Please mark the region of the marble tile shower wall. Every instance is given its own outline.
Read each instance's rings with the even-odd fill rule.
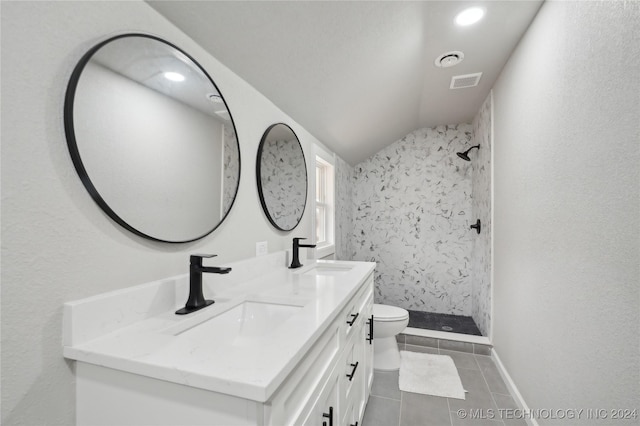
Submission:
[[[305,191],[305,186],[300,184],[306,180],[305,173],[307,171],[304,157],[300,155],[300,146],[298,140],[267,140],[262,148],[260,178],[265,201],[268,210],[274,221],[284,229],[292,229],[296,227],[303,213],[307,195]]]
[[[472,158],[472,204],[473,220],[480,218],[482,226],[482,232],[474,238],[471,258],[472,282],[472,311],[471,315],[483,335],[489,336],[489,332],[491,316],[491,236],[492,232],[491,211],[491,109],[492,97],[490,93],[473,121],[474,145],[479,144],[481,148],[473,153],[478,155]]]
[[[472,142],[472,126],[467,124],[418,129],[353,168],[351,195],[340,195],[346,199],[351,198],[353,211],[351,228],[351,247],[346,246],[351,260],[376,261],[375,296],[376,303],[384,303],[414,310],[463,315],[472,315],[471,257],[473,237],[468,227],[472,221],[472,196],[471,164],[457,158],[456,152],[466,149]]]

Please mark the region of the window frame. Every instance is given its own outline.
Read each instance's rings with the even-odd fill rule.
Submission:
[[[314,160],[313,187],[314,195],[311,199],[313,204],[311,209],[312,217],[313,243],[316,244],[315,254],[317,259],[324,258],[335,254],[335,159],[334,155],[318,145],[314,145]],[[324,217],[325,241],[318,241],[317,230],[318,219],[317,212],[319,206],[325,211]],[[318,202],[318,184],[325,198],[324,202]],[[323,182],[317,182],[318,178],[323,178],[317,174],[319,166],[324,172],[324,177]]]

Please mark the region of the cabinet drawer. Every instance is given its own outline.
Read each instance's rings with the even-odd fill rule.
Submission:
[[[298,419],[310,410],[310,406],[318,396],[322,384],[336,364],[340,348],[341,319],[334,321],[290,375],[285,383],[276,393],[269,403],[265,404],[265,418],[270,420],[266,424],[276,426],[292,424],[299,424]]]
[[[348,400],[352,398],[352,392],[360,386],[362,386],[362,381],[365,365],[363,357],[363,344],[356,339],[352,339],[348,345],[343,358],[342,357],[344,373],[342,379],[345,391],[345,396]],[[361,335],[361,326],[358,331],[358,335]]]
[[[352,335],[354,331],[366,321],[363,311],[365,305],[373,290],[373,275],[370,275],[356,294],[349,302],[342,312],[341,315],[346,325],[345,332],[347,339]]]

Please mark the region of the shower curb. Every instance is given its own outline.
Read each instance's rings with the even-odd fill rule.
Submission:
[[[411,345],[446,350],[470,353],[480,355],[491,356],[492,345],[488,344],[468,342],[439,338],[420,336],[401,333],[396,336],[396,339],[399,344]]]

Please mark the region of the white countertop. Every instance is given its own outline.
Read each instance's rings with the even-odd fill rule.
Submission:
[[[203,274],[204,296],[217,302],[190,315],[176,315],[174,311],[184,305],[188,291],[188,274],[64,304],[63,346],[66,358],[176,383],[227,394],[261,402],[266,402],[374,270],[375,262],[307,261],[308,265],[296,270],[284,268],[284,253],[227,264],[234,270],[228,275]],[[298,306],[290,316],[265,336],[239,340],[210,337],[204,322],[231,309],[245,301],[264,302]],[[304,274],[317,265],[351,266],[348,271],[334,274]],[[188,258],[184,267],[188,270]]]

